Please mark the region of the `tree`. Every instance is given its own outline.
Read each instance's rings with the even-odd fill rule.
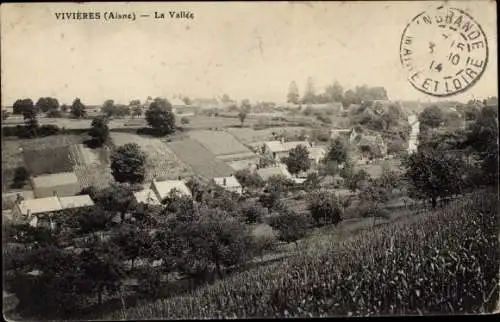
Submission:
[[[366,185],[370,177],[369,174],[363,169],[356,172],[353,171],[351,175],[346,177],[345,176],[346,181],[346,185],[352,192],[356,192],[356,191],[361,189]]]
[[[82,118],[86,116],[86,113],[85,106],[78,97],[73,101],[70,112],[75,118]]]
[[[61,108],[61,112],[66,113],[68,111],[69,107],[65,104],[62,104],[60,110]]]
[[[440,108],[435,105],[431,105],[433,106],[426,107],[423,112],[419,115],[419,118],[421,129],[423,129],[426,127],[431,128],[435,128],[439,127],[442,122],[444,121],[443,114]]]
[[[306,86],[302,100],[302,103],[307,104],[312,104],[316,103],[316,94],[315,90],[314,83],[313,79],[310,77],[307,79]]]
[[[175,117],[172,111],[172,105],[165,99],[156,98],[151,104],[149,108],[146,113],[146,119],[149,125],[160,135],[165,135],[173,133],[175,130]]]
[[[41,110],[42,112],[46,113],[51,110],[58,110],[59,108],[59,103],[57,99],[56,98],[46,97],[40,97],[35,106],[37,110]]]
[[[309,218],[305,215],[299,214],[294,211],[289,209],[285,209],[282,213],[275,217],[270,220],[270,226],[278,231],[278,239],[285,242],[294,242],[298,250],[298,245],[297,241],[307,236],[307,231],[309,223]]]
[[[264,186],[264,182],[260,176],[256,173],[252,173],[249,169],[244,169],[236,171],[235,176],[239,183],[242,185],[243,189],[254,188],[260,188]]]
[[[39,125],[37,117],[37,110],[32,101],[30,100],[26,100],[19,109],[23,111],[23,115],[25,126],[26,129],[29,137],[34,137],[38,136]]]
[[[287,166],[288,170],[291,174],[296,174],[302,171],[306,171],[310,168],[311,164],[311,160],[309,158],[309,152],[306,147],[302,145],[298,145],[298,146],[294,148],[289,151],[289,156],[287,157],[285,162]]]
[[[356,94],[353,90],[349,89],[350,90],[345,91],[343,98],[342,103],[344,107],[345,108],[349,107],[351,104],[355,104],[359,103],[358,99],[356,98]]]
[[[298,104],[300,99],[299,92],[297,85],[295,81],[292,81],[291,85],[290,83],[289,90],[287,96],[287,102],[289,103]]]
[[[183,97],[183,99],[182,99],[185,105],[191,105],[192,103],[191,99],[190,98],[186,96],[187,97]]]
[[[62,114],[60,110],[56,109],[52,109],[47,112],[47,117],[52,118],[58,118],[62,117]]]
[[[152,237],[147,230],[138,228],[134,225],[128,224],[120,227],[118,232],[110,241],[120,248],[121,252],[126,260],[131,260],[131,270],[134,270],[134,262],[138,259],[149,259],[154,246]]]
[[[348,158],[348,152],[346,144],[339,138],[336,138],[330,145],[327,155],[325,159],[331,161],[335,161],[338,165],[342,164],[346,162]]]
[[[29,177],[29,174],[25,167],[21,167],[23,166],[16,168],[14,173],[13,184],[12,183],[13,188],[21,188],[25,186],[27,181]]]
[[[25,99],[18,99],[13,105],[13,114],[18,115],[24,115],[26,111],[32,110],[34,108],[34,104],[32,100],[27,98]]]
[[[332,193],[324,191],[319,191],[312,194],[308,204],[308,209],[310,212],[313,219],[315,220],[317,225],[321,225],[332,224],[337,225],[342,219],[342,210],[340,206],[339,202],[336,196]]]
[[[437,199],[447,197],[453,194],[460,193],[462,178],[462,169],[464,169],[464,165],[461,159],[446,154],[440,151],[419,151],[411,155],[405,161],[406,173],[405,175],[417,192],[421,198],[427,198],[431,200],[433,209],[437,204]]]
[[[108,119],[104,117],[97,117],[92,120],[91,127],[89,131],[89,134],[98,145],[98,146],[102,146],[108,139],[109,138],[109,134]]]
[[[125,184],[113,184],[108,187],[102,190],[97,193],[94,199],[95,203],[101,206],[105,210],[113,213],[114,214],[118,213],[121,217],[122,223],[125,219],[125,214],[132,211],[136,206],[136,200],[130,187]]]
[[[116,106],[114,105],[114,101],[111,99],[107,99],[103,104],[102,109],[101,107],[101,112],[107,116],[108,118],[113,116],[116,115]]]
[[[128,143],[117,148],[111,155],[111,167],[113,176],[117,182],[139,183],[143,182],[145,175],[145,166],[146,156],[137,143]]]
[[[320,185],[320,179],[317,173],[315,172],[308,174],[305,181],[304,182],[304,187],[306,191],[310,191],[318,189]]]
[[[88,248],[83,251],[80,256],[82,261],[81,268],[86,278],[88,290],[97,294],[98,300],[98,304],[102,305],[102,296],[105,291],[110,294],[117,293],[120,289],[122,283],[125,276],[125,270],[122,262],[123,256],[119,248],[112,243],[108,242],[101,242],[97,239],[95,239],[89,243]]]
[[[341,85],[336,81],[333,85],[331,85],[326,88],[325,93],[328,98],[330,102],[342,102],[343,98],[343,89]]]
[[[268,213],[268,209],[262,206],[261,204],[249,201],[248,200],[241,208],[241,214],[244,220],[247,224],[251,224],[260,223],[262,222],[263,218],[267,217]]]
[[[245,109],[241,109],[238,114],[238,116],[241,122],[241,126],[243,126],[243,124],[247,116],[247,111]]]

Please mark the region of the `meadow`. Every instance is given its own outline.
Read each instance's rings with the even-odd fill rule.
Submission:
[[[106,318],[115,319],[123,318],[139,320],[161,318],[214,318],[364,316],[378,316],[406,314],[417,315],[440,314],[482,313],[492,311],[498,299],[499,242],[497,238],[498,222],[496,192],[474,194],[452,202],[445,208],[410,216],[399,222],[377,227],[362,233],[339,239],[332,233],[330,238],[315,238],[304,244],[301,253],[268,265],[257,267],[180,296],[164,299],[130,308],[124,312],[117,311]]]

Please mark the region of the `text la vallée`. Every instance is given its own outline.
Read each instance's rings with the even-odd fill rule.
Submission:
[[[57,20],[102,20],[100,19],[109,20],[136,20],[136,12],[115,12],[107,11],[105,12],[58,12],[54,13]],[[155,19],[194,19],[194,13],[189,11],[168,11],[167,13],[155,11],[153,15],[145,14],[141,14],[138,16],[145,18],[151,17]]]

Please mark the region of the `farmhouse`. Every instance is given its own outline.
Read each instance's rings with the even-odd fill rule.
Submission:
[[[94,203],[89,195],[81,195],[79,196],[72,196],[62,197],[54,196],[36,199],[23,200],[15,204],[13,211],[13,216],[20,218],[25,218],[29,220],[30,225],[36,227],[40,222],[50,218],[39,217],[44,214],[56,212],[66,209],[71,209],[94,206]]]
[[[156,194],[153,189],[148,188],[138,192],[134,192],[134,196],[137,202],[138,203],[142,203],[152,205],[159,205],[160,203],[158,199]]]
[[[169,194],[174,189],[183,195],[192,196],[190,191],[182,180],[173,180],[157,181],[153,180],[150,189],[155,193],[158,200],[161,201],[166,198]]]
[[[326,151],[321,147],[310,147],[309,150],[309,159],[310,159],[312,164],[316,165],[325,157],[326,153]]]
[[[73,196],[79,193],[81,189],[78,181],[77,177],[74,172],[65,172],[61,173],[36,176],[31,178],[31,184],[34,191],[35,198],[39,198],[48,197],[52,196],[57,195],[61,197],[68,196]]]
[[[270,177],[278,175],[281,175],[289,179],[292,179],[292,176],[284,165],[280,164],[279,166],[263,168],[257,170],[257,174],[265,181],[267,181]]]
[[[264,143],[264,152],[267,156],[272,158],[275,160],[280,160],[281,158],[288,157],[289,152],[293,149],[300,145],[304,146],[308,149],[311,147],[310,143],[306,141],[293,141],[285,142],[283,140],[279,141],[268,141]]]
[[[330,138],[333,140],[339,138],[347,138],[349,142],[353,142],[355,138],[358,133],[354,130],[356,129],[331,129],[329,130]]]
[[[241,185],[234,176],[230,176],[228,177],[218,177],[213,179],[214,183],[219,186],[231,192],[236,192],[234,193],[242,194],[242,189],[243,189]]]

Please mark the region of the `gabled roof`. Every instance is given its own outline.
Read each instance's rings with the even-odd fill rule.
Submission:
[[[94,206],[94,202],[92,200],[89,195],[80,195],[78,196],[73,196],[61,197],[60,196],[59,201],[63,209],[73,208],[88,207]]]
[[[268,141],[264,143],[271,152],[287,152],[295,148],[300,145],[302,145],[309,149],[310,145],[307,141],[291,141],[287,142],[275,141]]]
[[[134,193],[137,202],[140,203],[159,205],[160,203],[155,193],[152,189],[148,188]]]
[[[292,178],[291,174],[289,172],[284,165],[279,165],[279,166],[263,168],[257,170],[257,174],[265,181],[266,181],[271,177],[275,175],[282,175],[286,177],[287,178]]]
[[[237,181],[236,177],[232,176],[228,176],[230,177],[217,177],[213,179],[215,183],[216,184],[224,188],[241,188],[241,184]],[[226,182],[224,186],[224,178]]]
[[[32,182],[35,187],[40,188],[52,187],[57,186],[74,184],[78,184],[78,179],[74,172],[65,172],[53,174],[43,175],[32,177]]]
[[[179,180],[167,180],[163,181],[153,181],[153,185],[155,188],[157,193],[158,193],[157,197],[160,201],[167,197],[170,192],[174,189],[179,190],[182,194],[186,195],[191,196],[191,193],[183,181]]]
[[[30,213],[30,215],[48,212],[59,211],[63,209],[59,200],[56,196],[49,197],[36,199],[24,200],[17,205],[20,211],[24,216]]]

